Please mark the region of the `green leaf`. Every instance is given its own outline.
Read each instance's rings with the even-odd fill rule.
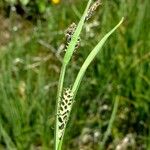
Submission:
[[[109,32],[105,35],[102,39],[95,47],[88,56],[84,62],[78,74],[73,86],[72,91],[74,94],[74,98],[76,94],[81,82],[84,75],[87,69],[90,64],[94,59],[95,57],[100,51],[110,35],[121,25],[124,19],[123,17],[120,22]]]

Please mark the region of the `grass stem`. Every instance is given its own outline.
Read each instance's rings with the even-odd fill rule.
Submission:
[[[117,109],[118,111],[119,100],[119,96],[116,96],[113,109],[110,120],[109,119],[109,123],[106,131],[104,135],[104,137],[102,141],[100,146],[101,148],[101,150],[103,150],[106,142],[107,141],[109,136],[111,133],[114,121],[116,117]]]

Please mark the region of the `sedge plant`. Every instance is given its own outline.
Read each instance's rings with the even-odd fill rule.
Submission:
[[[89,0],[85,10],[72,36],[63,59],[58,86],[57,96],[56,103],[56,107],[55,130],[55,145],[54,149],[57,150],[61,150],[65,132],[68,120],[69,120],[70,113],[72,109],[74,101],[81,83],[83,77],[88,67],[100,51],[107,40],[112,33],[122,24],[123,20],[123,17],[118,24],[103,37],[93,49],[85,60],[79,71],[75,80],[72,87],[64,88],[64,80],[67,67],[71,59],[73,54],[80,35],[81,31],[86,20],[90,18],[91,17],[93,12],[100,3],[100,1],[98,0],[91,6],[92,0]]]

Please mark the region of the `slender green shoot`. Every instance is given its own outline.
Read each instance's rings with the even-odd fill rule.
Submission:
[[[102,39],[95,47],[88,56],[81,67],[81,68],[77,76],[72,88],[72,92],[74,93],[74,97],[75,96],[79,87],[83,77],[87,69],[90,64],[94,59],[97,54],[99,53],[106,41],[109,37],[122,23],[124,19],[123,17],[120,22],[109,32],[105,35]]]
[[[59,104],[61,100],[62,92],[63,88],[63,84],[66,70],[66,68],[72,56],[76,44],[81,31],[84,24],[85,18],[90,5],[92,0],[89,0],[89,1],[86,8],[84,13],[77,27],[75,32],[72,37],[71,41],[66,51],[66,53],[64,57],[62,66],[58,85],[58,90],[56,104],[56,111],[55,128],[55,150],[57,150],[61,149],[61,145],[62,145],[63,138],[62,137],[60,142],[58,135],[58,114]]]
[[[16,149],[15,144],[13,142],[4,128],[0,122],[0,133],[6,143],[6,147],[9,149],[14,149],[12,150]],[[0,121],[1,121],[1,120],[0,119]]]
[[[107,141],[109,136],[111,133],[114,121],[116,117],[116,114],[118,109],[119,101],[119,96],[116,96],[113,109],[109,122],[107,129],[104,135],[104,137],[100,145],[101,149],[103,150],[106,142]]]

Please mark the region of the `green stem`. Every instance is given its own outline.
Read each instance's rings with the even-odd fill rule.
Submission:
[[[55,124],[55,136],[54,134],[55,138],[55,150],[59,149],[58,148],[58,142],[59,144],[58,138],[58,134],[57,136],[58,130],[58,117],[57,113],[58,115],[59,104],[61,100],[61,94],[63,89],[63,85],[66,69],[67,65],[65,64],[63,64],[61,68],[60,76],[58,86],[57,96],[56,103],[56,110],[55,108],[56,112],[55,115],[56,115]]]
[[[102,150],[103,150],[106,142],[112,130],[112,128],[116,115],[118,109],[119,101],[119,97],[118,95],[115,99],[115,101],[113,109],[109,123],[106,131],[104,135],[103,141],[102,141],[101,145],[100,145]]]

